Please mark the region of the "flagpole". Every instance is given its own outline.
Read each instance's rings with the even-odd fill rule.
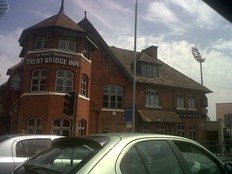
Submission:
[[[138,0],[136,0],[135,7],[135,24],[134,31],[135,29],[134,34],[134,60],[133,75],[133,110],[132,117],[133,115],[132,122],[132,131],[134,134],[135,130],[135,106],[136,90],[136,57],[137,53],[136,49],[137,35],[137,4]]]

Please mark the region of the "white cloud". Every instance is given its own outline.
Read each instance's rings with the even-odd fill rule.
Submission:
[[[1,77],[0,78],[0,84],[1,84],[5,83],[8,79],[8,77],[6,74],[6,73],[8,69],[9,68],[20,62],[19,54],[21,50],[20,45],[19,47],[18,39],[22,31],[22,29],[18,29],[15,31],[10,33],[4,34],[6,35],[1,34],[0,36],[0,40],[5,42],[0,42],[0,63],[1,67],[0,72]]]
[[[161,2],[153,2],[149,4],[147,11],[148,13],[143,17],[149,21],[156,22],[163,22],[167,24],[170,23],[174,23],[179,22],[179,21],[175,14],[170,10],[167,5]]]
[[[175,5],[181,8],[182,12],[183,13],[188,16],[190,17],[191,21],[189,21],[187,22],[191,25],[196,25],[201,28],[211,29],[217,27],[218,25],[219,18],[220,18],[216,12],[207,5],[200,0],[193,0],[189,1],[183,0],[168,0],[165,2],[170,4],[170,2]]]
[[[43,20],[48,18],[54,15],[53,13],[49,12],[42,11],[38,10],[34,10],[34,8],[31,12],[33,16],[36,16]]]

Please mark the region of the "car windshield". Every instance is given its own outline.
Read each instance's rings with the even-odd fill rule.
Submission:
[[[32,173],[36,172],[37,173],[45,172],[54,173],[60,173],[65,174],[75,170],[76,171],[81,166],[89,160],[92,156],[98,152],[100,148],[94,148],[87,145],[78,145],[76,146],[68,146],[52,147],[44,151],[38,156],[33,157],[32,160],[28,161],[23,167],[23,169],[19,170],[18,170],[14,173],[20,174],[21,172],[26,170],[27,172]]]

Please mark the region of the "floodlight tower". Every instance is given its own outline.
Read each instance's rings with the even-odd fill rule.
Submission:
[[[203,86],[203,82],[202,67],[202,63],[205,62],[205,59],[202,58],[201,55],[196,46],[193,46],[191,49],[192,54],[195,59],[199,64],[200,62],[200,66],[201,78],[201,83]]]

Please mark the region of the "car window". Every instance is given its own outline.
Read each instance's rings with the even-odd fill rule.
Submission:
[[[224,173],[224,172],[221,166],[217,160],[212,156],[202,149],[192,144],[185,142],[176,141],[174,142],[182,154],[184,158],[187,162],[190,169],[193,174],[219,174]]]
[[[90,146],[86,145],[82,144],[84,145],[68,146],[63,145],[59,146],[53,146],[48,149],[47,149],[40,153],[40,156],[36,156],[32,157],[29,161],[22,166],[22,168],[15,171],[15,173],[20,173],[24,170],[25,170],[30,173],[73,173],[77,172],[77,170],[89,160],[90,160],[93,155],[98,152],[100,147]]]
[[[18,142],[17,141],[16,148],[16,157],[30,157],[34,155],[47,147],[49,147],[51,145],[51,141],[53,141],[50,139],[28,139],[26,140],[22,140]]]
[[[167,142],[165,141],[143,141],[145,142],[140,142],[134,145],[126,154],[123,158],[120,165],[120,168],[123,174],[139,174],[143,173],[144,174],[148,173],[177,174],[182,174],[183,172],[181,167],[174,153]]]

